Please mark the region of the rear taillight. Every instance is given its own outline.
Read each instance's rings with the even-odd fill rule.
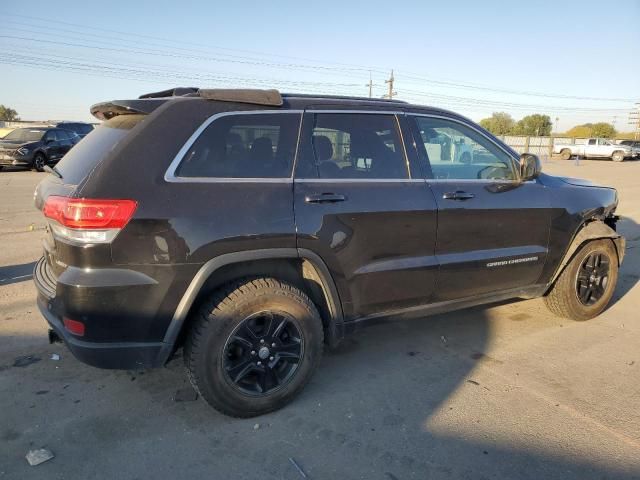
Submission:
[[[128,223],[136,209],[137,202],[130,200],[92,199],[80,199],[58,196],[49,196],[46,201],[43,210],[44,215],[52,221],[51,225],[54,235],[61,239],[76,243],[86,244],[93,243],[107,243],[112,241],[120,230]]]

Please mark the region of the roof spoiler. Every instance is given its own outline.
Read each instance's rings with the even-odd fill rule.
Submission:
[[[142,95],[136,100],[117,100],[95,104],[90,109],[91,114],[100,120],[107,120],[118,115],[136,113],[149,114],[172,97],[198,97],[208,100],[242,103],[270,106],[283,106],[283,98],[279,91],[274,89],[267,90],[259,89],[201,89],[181,87]]]
[[[126,114],[149,114],[164,103],[166,102],[166,99],[146,99],[144,100],[117,100],[95,104],[90,107],[90,113],[99,120],[108,120],[116,116]]]

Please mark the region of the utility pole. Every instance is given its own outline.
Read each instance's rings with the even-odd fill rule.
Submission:
[[[372,89],[373,85],[372,81],[371,72],[370,70],[370,78],[369,83],[364,86],[367,86],[369,89],[369,98],[372,98]]]
[[[385,83],[389,85],[388,93],[387,94],[383,96],[383,98],[392,99],[398,93],[393,90],[395,78],[394,77],[393,70],[392,68],[390,78],[387,80],[385,80]]]
[[[556,128],[554,128],[556,135],[559,133],[558,128],[559,117],[556,116],[555,118],[555,122],[554,127]]]
[[[637,102],[634,109],[629,113],[629,123],[635,127],[634,135],[634,139],[637,140],[640,138],[640,102]]]

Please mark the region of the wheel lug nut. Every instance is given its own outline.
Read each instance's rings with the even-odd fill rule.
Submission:
[[[271,347],[272,345],[272,347],[276,347],[276,343],[272,343]]]
[[[265,342],[264,339],[261,339],[260,342],[262,344],[266,343]]]
[[[274,358],[272,355],[270,358],[270,361],[273,361],[274,359]]]
[[[251,353],[251,355],[256,355],[256,352],[252,350]]]
[[[259,366],[263,363],[260,361],[258,361],[257,364]]]

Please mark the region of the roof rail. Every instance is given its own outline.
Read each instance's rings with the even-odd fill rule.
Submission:
[[[331,100],[329,99],[344,100],[351,100],[373,102],[396,103],[403,104],[407,104],[408,102],[401,100],[382,98],[375,98],[356,96],[329,95],[319,94],[305,94],[287,93],[283,93],[282,96],[284,98],[297,98],[324,99]]]

